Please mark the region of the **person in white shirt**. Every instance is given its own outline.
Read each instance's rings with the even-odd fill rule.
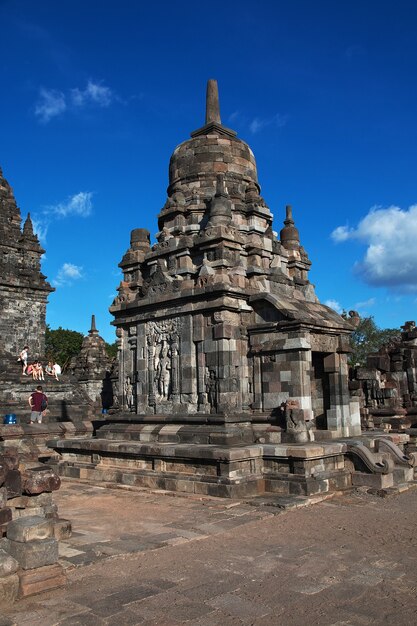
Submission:
[[[22,375],[27,375],[26,370],[27,370],[27,366],[28,352],[29,348],[26,344],[23,348],[19,355],[19,359],[18,359],[22,364]]]

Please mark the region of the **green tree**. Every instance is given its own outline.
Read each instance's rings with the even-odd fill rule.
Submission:
[[[399,336],[401,331],[395,328],[380,329],[375,322],[373,316],[369,316],[361,319],[355,330],[351,336],[351,342],[352,352],[349,359],[350,365],[358,365],[362,366],[366,365],[366,358],[369,354],[377,352],[382,345]]]
[[[110,344],[106,342],[106,350],[108,357],[112,359],[116,357],[117,355],[117,344],[115,340],[112,344]]]
[[[48,359],[60,364],[63,369],[67,366],[71,358],[80,352],[82,343],[84,337],[82,333],[62,328],[52,329],[47,324],[45,338],[45,352]]]

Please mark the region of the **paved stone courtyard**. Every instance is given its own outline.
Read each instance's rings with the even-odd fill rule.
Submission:
[[[286,510],[272,506],[254,506],[244,502],[105,488],[65,481],[57,496],[61,515],[73,520],[74,534],[61,547],[61,562],[67,569],[69,582],[66,588],[27,599],[14,606],[0,618],[0,625],[37,626],[161,625],[170,626],[187,623],[200,626],[235,625],[296,625],[308,623],[330,626],[377,624],[411,625],[417,622],[417,583],[415,522],[417,510],[417,490],[382,498],[359,492],[309,506]]]

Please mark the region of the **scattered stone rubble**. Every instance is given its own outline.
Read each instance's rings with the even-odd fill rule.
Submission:
[[[71,522],[59,518],[57,508],[53,501],[53,494],[60,486],[60,478],[50,467],[32,463],[22,460],[15,449],[7,448],[0,451],[0,537],[0,606],[13,602],[17,599],[65,585],[65,574],[62,567],[58,562],[58,540],[71,536]]]

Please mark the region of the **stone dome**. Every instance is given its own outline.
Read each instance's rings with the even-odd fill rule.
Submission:
[[[221,124],[217,86],[217,81],[209,80],[207,87],[206,110],[206,124],[201,128],[191,133],[191,138],[177,146],[170,159],[168,196],[172,196],[176,192],[194,190],[199,194],[212,196],[216,188],[216,179],[219,174],[224,175],[224,181],[230,195],[244,196],[248,183],[255,183],[259,191],[255,157],[248,144],[236,137],[236,133]]]

